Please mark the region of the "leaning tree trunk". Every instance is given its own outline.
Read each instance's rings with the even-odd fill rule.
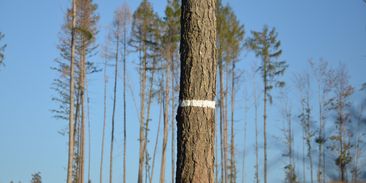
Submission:
[[[214,183],[214,164],[215,120],[214,114],[216,89],[216,17],[215,12],[216,4],[216,0],[182,0],[182,7],[181,30],[181,43],[180,47],[181,55],[181,62],[180,95],[179,93],[180,104],[177,114],[177,118],[178,136],[177,140],[178,148],[176,179],[176,183],[184,183],[188,182],[195,183]]]

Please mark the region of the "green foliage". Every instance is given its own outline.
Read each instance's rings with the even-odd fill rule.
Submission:
[[[257,57],[261,57],[262,62],[258,70],[262,71],[262,75],[267,91],[271,91],[275,87],[283,87],[285,84],[285,82],[277,79],[279,76],[283,75],[288,66],[287,62],[278,60],[282,53],[281,42],[277,38],[278,34],[275,28],[269,29],[268,26],[264,26],[262,32],[252,31],[252,36],[246,42],[246,47],[254,52]],[[271,104],[272,100],[271,95],[267,93]]]
[[[6,44],[1,46],[0,44],[0,66],[5,64],[3,62],[4,60],[4,56],[5,58],[4,53],[4,51],[7,45]],[[0,42],[4,37],[5,35],[4,34],[0,32]]]
[[[51,88],[55,91],[55,95],[50,99],[57,104],[51,111],[56,119],[68,120],[69,110],[69,89],[70,69],[71,49],[70,51],[72,27],[72,16],[71,9],[68,9],[66,14],[65,21],[60,34],[59,43],[57,47],[60,53],[59,58],[55,59],[55,66],[50,68],[58,73],[58,77],[54,79]],[[90,0],[76,0],[76,27],[74,28],[76,48],[75,57],[75,96],[79,96],[78,90],[78,86],[80,74],[79,61],[80,63],[82,57],[89,58],[95,55],[98,46],[95,42],[96,34],[98,33],[97,24],[99,17],[96,13],[97,5]],[[91,74],[100,71],[93,62],[86,58],[86,73]],[[60,134],[65,134],[63,129]],[[78,100],[75,100],[75,107]]]
[[[223,6],[219,0],[217,11],[217,36],[218,58],[219,62],[223,62],[230,63],[237,60],[243,48],[244,37],[245,33],[244,26],[240,23],[232,9],[229,5]]]
[[[42,179],[41,174],[42,173],[38,172],[33,174],[32,175],[31,183],[42,183]]]

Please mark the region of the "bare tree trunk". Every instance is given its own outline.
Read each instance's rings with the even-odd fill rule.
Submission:
[[[225,102],[223,82],[223,63],[222,56],[219,56],[219,60],[220,59],[218,63],[219,69],[219,73],[220,81],[219,79],[220,95],[220,104],[219,102],[220,108],[220,139],[221,165],[221,181],[224,182],[225,182],[226,172],[225,155],[225,147],[224,126],[224,104]]]
[[[235,99],[235,63],[236,62],[232,61],[231,81],[231,149],[230,147],[231,159],[230,168],[231,170],[230,183],[236,183],[236,169],[235,152],[235,148],[234,123],[234,117]],[[245,149],[244,150],[245,152]]]
[[[258,97],[256,89],[257,89],[256,82],[255,73],[254,71],[253,82],[253,87],[254,103],[255,117],[254,115],[255,127],[255,162],[255,173],[256,183],[260,183],[259,172],[259,159],[258,142]]]
[[[127,136],[127,127],[126,123],[127,123],[126,104],[126,66],[127,48],[127,26],[127,22],[124,22],[123,33],[123,183],[126,183],[126,158]]]
[[[67,179],[67,183],[72,183],[73,179],[72,180],[73,171],[74,147],[74,95],[74,64],[75,44],[75,30],[76,18],[75,20],[76,12],[76,4],[75,0],[73,0],[72,3],[72,12],[71,43],[71,48],[70,69],[70,81],[69,85],[70,89],[69,94],[70,99],[69,124],[69,137],[68,162]]]
[[[175,124],[176,126],[174,115],[175,117],[176,112],[175,107],[175,73],[174,54],[172,54],[171,71],[171,103],[172,101],[171,108],[171,140],[171,174],[172,178],[171,183],[174,183],[175,181],[175,141]]]
[[[168,134],[169,116],[169,96],[170,90],[169,92],[170,87],[169,85],[170,79],[170,68],[169,70],[170,65],[168,64],[172,61],[168,62],[167,63],[166,68],[166,72],[165,77],[166,75],[165,83],[164,102],[164,124],[163,135],[162,154],[161,168],[160,175],[160,183],[164,183],[165,181],[165,174],[166,150],[168,138]]]
[[[263,108],[263,129],[264,147],[264,160],[263,158],[264,164],[264,183],[267,183],[267,88],[268,90],[267,81],[267,65],[268,61],[265,61],[267,60],[265,57],[264,70],[263,68],[264,75],[263,73],[264,79],[264,90],[263,103],[264,101]]]
[[[180,96],[179,94],[180,104],[177,115],[178,127],[178,138],[176,182],[181,183],[191,182],[192,183],[214,183],[214,166],[215,118],[214,114],[216,86],[216,17],[215,13],[216,5],[216,0],[187,0],[182,2],[181,35],[181,63]]]
[[[87,108],[88,124],[88,182],[91,182],[90,173],[91,156],[91,135],[90,118],[90,99],[88,95],[87,98]]]
[[[145,109],[145,99],[146,79],[146,72],[147,66],[146,55],[147,57],[146,49],[146,45],[144,44],[142,45],[143,55],[140,65],[140,78],[141,82],[140,83],[140,120],[139,139],[140,143],[139,152],[139,160],[138,179],[138,183],[142,183],[143,181],[143,169],[145,154],[145,147],[144,142],[145,144],[146,139],[144,136],[144,127],[145,115],[144,117]]]
[[[83,40],[82,52],[81,59],[80,78],[81,78],[79,82],[80,82],[80,90],[81,110],[81,129],[80,136],[81,134],[80,149],[80,179],[81,183],[84,183],[85,161],[85,87],[85,82],[86,70],[85,72],[86,66],[86,61],[85,54],[86,56],[85,49],[85,41]]]
[[[118,68],[119,50],[119,41],[116,42],[115,62],[115,64],[114,81],[113,100],[112,118],[111,135],[110,154],[110,166],[109,179],[109,183],[112,183],[113,181],[113,156],[114,138],[114,132],[115,118],[116,106],[117,92]],[[116,40],[119,40],[119,38],[117,34]]]
[[[101,152],[100,169],[100,183],[104,182],[103,181],[103,168],[104,152],[105,134],[106,124],[107,106],[107,81],[108,83],[106,68],[107,70],[107,63],[105,60],[104,65],[104,105],[103,109],[104,111],[103,124],[102,139]]]
[[[160,130],[162,114],[163,106],[161,92],[163,90],[159,91],[159,99],[158,99],[160,103],[159,118],[158,126],[157,130],[157,134],[155,142],[153,155],[152,162],[152,167],[151,174],[149,178],[149,183],[152,183],[152,181],[154,174],[155,160],[156,154],[158,143],[159,138],[160,134]]]

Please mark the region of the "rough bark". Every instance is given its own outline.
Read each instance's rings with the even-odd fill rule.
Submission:
[[[181,65],[180,92],[179,97],[180,101],[187,100],[205,100],[214,101],[216,93],[215,91],[216,79],[216,17],[215,13],[216,5],[216,0],[182,0],[182,7],[181,30],[181,43],[180,47],[181,55]],[[178,148],[176,179],[176,183],[187,183],[185,182],[200,183],[202,182],[209,183],[214,183],[214,152],[215,122],[214,109],[205,107],[186,106],[182,107],[178,108],[177,118],[178,136],[177,140]]]

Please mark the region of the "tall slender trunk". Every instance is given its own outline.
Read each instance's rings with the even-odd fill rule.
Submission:
[[[146,46],[143,42],[142,49],[143,54],[142,58],[142,60],[140,55],[140,61],[141,61],[140,66],[140,94],[140,121],[139,138],[140,142],[139,149],[139,160],[138,179],[138,183],[142,183],[143,181],[143,168],[145,156],[145,146],[144,144],[146,139],[144,136],[144,127],[145,115],[144,117],[145,111],[145,99],[146,79],[147,60],[146,56],[147,56]]]
[[[145,182],[147,182],[148,166],[149,162],[148,156],[147,145],[148,139],[149,123],[151,119],[150,118],[150,114],[151,106],[153,95],[153,84],[155,73],[155,67],[156,61],[154,57],[151,69],[151,76],[149,79],[149,86],[147,106],[147,110],[145,126],[145,137],[144,146],[146,159],[145,160],[146,171],[145,178],[146,176]]]
[[[235,63],[236,62],[232,61],[231,81],[231,143],[230,150],[231,156],[230,171],[231,169],[230,183],[235,183],[236,181],[236,169],[235,152],[235,148],[234,123],[234,117],[235,99]]]
[[[303,183],[306,183],[306,160],[305,156],[306,158],[305,151],[305,133],[303,129],[303,135],[302,146],[302,150],[303,154],[302,152],[303,158],[302,156],[303,171]]]
[[[80,90],[81,110],[81,130],[80,134],[81,138],[80,145],[80,179],[81,183],[84,183],[84,178],[85,178],[84,174],[85,170],[85,84],[86,70],[85,72],[86,66],[86,57],[85,42],[83,39],[82,53],[81,57],[80,80]]]
[[[264,74],[263,73],[264,81],[264,89],[263,104],[263,126],[264,150],[263,149],[264,155],[264,160],[263,158],[264,164],[264,183],[267,183],[267,93],[268,89],[267,84],[267,68],[268,62],[266,58],[264,58],[265,61],[263,70]]]
[[[222,56],[219,55],[219,60],[218,64],[219,68],[219,75],[220,81],[219,79],[220,95],[220,100],[219,98],[220,104],[219,102],[220,108],[220,139],[221,165],[221,181],[223,182],[225,181],[226,173],[226,168],[224,152],[224,140],[225,142],[224,133],[224,105],[225,97],[224,99],[223,74],[223,63]]]
[[[105,134],[106,124],[107,106],[107,81],[108,83],[107,77],[107,73],[106,71],[107,67],[107,63],[105,60],[104,65],[104,104],[103,111],[104,109],[103,122],[102,140],[101,151],[100,169],[100,183],[104,182],[103,181],[103,168],[104,152]]]
[[[256,85],[255,77],[253,77],[253,86],[254,102],[254,106],[255,114],[254,118],[255,124],[255,158],[255,173],[256,183],[260,183],[259,172],[259,159],[258,142],[258,104],[257,97],[258,97],[256,89],[257,86]]]
[[[158,124],[157,133],[155,141],[153,156],[152,161],[152,167],[151,174],[149,178],[149,183],[152,183],[153,175],[154,175],[155,163],[156,152],[157,150],[158,142],[160,134],[161,119],[162,117],[163,104],[161,100],[162,100],[161,93],[163,92],[159,91],[159,99],[160,103],[159,116],[159,120]]]
[[[216,17],[215,13],[216,5],[216,0],[187,0],[182,2],[181,35],[181,65],[180,92],[179,96],[180,104],[178,108],[177,117],[178,136],[177,141],[178,146],[177,153],[178,155],[177,160],[176,183],[184,183],[188,182],[195,183],[214,183],[214,160],[215,124],[215,112],[216,76]]]
[[[119,41],[117,41],[116,45],[115,60],[115,65],[114,80],[113,99],[112,119],[111,134],[110,154],[110,166],[109,179],[109,183],[112,183],[113,181],[113,155],[114,139],[114,135],[115,117],[116,107],[117,93],[118,69],[119,51]],[[119,39],[119,38],[117,35],[116,40],[120,40]]]
[[[322,165],[323,159],[322,161],[323,147],[323,127],[324,129],[323,120],[323,107],[322,102],[323,100],[320,93],[320,84],[318,87],[318,91],[319,109],[319,124],[318,145],[318,160],[317,175],[317,179],[318,183],[322,183],[323,174],[322,169]]]
[[[165,181],[165,174],[166,156],[166,149],[167,145],[168,137],[169,117],[169,96],[170,90],[169,92],[170,86],[169,87],[170,79],[170,69],[169,69],[171,61],[169,61],[166,66],[165,81],[164,103],[164,120],[163,135],[162,154],[161,168],[160,175],[160,183],[164,183]]]
[[[73,179],[72,177],[73,173],[73,169],[74,149],[74,98],[74,64],[75,44],[75,30],[76,18],[75,20],[76,12],[76,4],[75,0],[73,0],[72,3],[72,11],[71,42],[71,48],[70,69],[70,79],[69,83],[70,87],[69,96],[70,104],[69,109],[70,107],[69,116],[69,137],[68,158],[68,162],[67,179],[67,183],[72,183]]]
[[[123,35],[123,58],[123,183],[126,183],[126,158],[127,136],[127,127],[126,122],[127,124],[126,105],[126,66],[127,48],[127,34],[126,25],[124,26]]]
[[[90,118],[90,99],[87,91],[87,110],[88,126],[88,183],[91,182],[90,173],[91,156],[91,135]]]
[[[174,117],[176,113],[175,106],[175,66],[174,62],[175,62],[174,58],[174,54],[172,54],[171,61],[172,59],[171,66],[171,103],[172,101],[171,108],[171,149],[171,177],[172,175],[171,183],[174,183],[175,181],[175,140],[175,119]]]
[[[229,80],[228,73],[228,65],[226,65],[224,66],[225,70],[225,75],[226,79],[224,93],[225,102],[224,103],[224,129],[223,127],[224,133],[224,165],[225,165],[224,169],[225,175],[224,177],[225,183],[228,183],[229,181],[229,174],[228,170],[229,166],[229,157],[228,132],[228,84],[229,86],[228,78]]]

